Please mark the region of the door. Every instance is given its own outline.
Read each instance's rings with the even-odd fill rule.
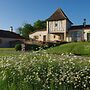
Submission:
[[[46,42],[46,35],[44,35],[43,38],[43,42]]]
[[[59,40],[64,41],[64,34],[60,34],[59,36]]]

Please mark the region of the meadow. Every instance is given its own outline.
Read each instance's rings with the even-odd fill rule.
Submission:
[[[90,57],[79,56],[71,55],[67,54],[67,55],[48,54],[46,50],[43,50],[43,53],[42,51],[30,52],[14,52],[16,51],[9,53],[11,52],[3,52],[3,57],[1,53],[0,58],[0,90],[90,90]]]
[[[90,43],[88,42],[80,42],[78,43],[71,43],[62,45],[55,47],[50,48],[45,50],[34,51],[28,52],[15,51],[14,49],[6,49],[6,51],[2,49],[1,48],[0,55],[0,90],[90,90],[90,59],[89,55],[90,51],[89,46]]]

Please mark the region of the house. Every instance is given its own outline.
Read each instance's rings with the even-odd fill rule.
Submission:
[[[11,28],[10,31],[6,31],[6,30],[0,30],[0,48],[9,48],[9,47],[14,47],[17,43],[23,43],[25,39],[21,36],[20,35],[15,33],[15,32],[13,32],[13,30]],[[12,27],[11,27],[12,28]]]
[[[73,24],[62,10],[63,9],[58,8],[60,9],[58,9],[47,19],[46,20],[47,24],[47,28],[43,30],[37,31],[29,35],[29,37],[38,41],[47,42],[54,42],[58,41],[63,42],[63,41],[67,42],[76,41],[90,41],[90,25],[86,25],[86,19],[84,19],[83,25],[73,25]]]
[[[43,30],[39,30],[35,32],[32,34],[31,33],[31,37],[29,34],[30,38],[32,38],[33,40],[44,41],[46,42],[46,37],[48,34],[46,30],[47,29],[41,29]]]
[[[69,35],[71,37],[71,41],[90,41],[90,25],[76,25],[78,26],[73,26],[70,28]]]

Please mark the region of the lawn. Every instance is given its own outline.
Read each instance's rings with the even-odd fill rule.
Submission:
[[[0,48],[0,56],[7,56],[12,54],[13,56],[15,52],[15,48]]]
[[[15,48],[0,48],[0,51],[15,51]]]
[[[38,51],[34,52],[11,52],[11,54],[6,54],[9,52],[4,52],[4,56],[3,57],[1,52],[0,55],[1,53],[0,58],[0,90],[89,90],[90,88],[90,57],[84,57],[72,55],[67,55],[51,54],[47,54],[47,51],[45,50],[43,50],[43,52]]]
[[[50,48],[47,50],[47,53],[58,54],[68,54],[81,55],[85,55],[90,56],[90,42],[72,42],[74,43],[69,43],[61,45],[56,47]]]

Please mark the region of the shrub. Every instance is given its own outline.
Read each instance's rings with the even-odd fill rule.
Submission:
[[[21,51],[22,47],[21,48],[21,44],[16,44],[15,47],[16,52],[17,51]]]
[[[41,46],[34,44],[30,44],[32,45],[26,45],[26,50],[30,50],[31,52],[31,50],[35,51],[39,50],[39,47]]]
[[[49,48],[58,46],[64,44],[68,43],[66,42],[46,42],[48,43],[44,44],[42,48],[44,49],[48,49]]]

